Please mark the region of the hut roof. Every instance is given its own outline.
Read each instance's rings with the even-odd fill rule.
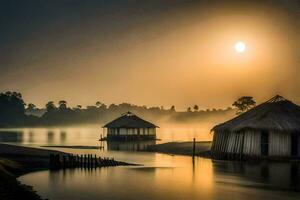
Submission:
[[[296,132],[300,131],[300,106],[299,106],[284,98],[278,95],[277,95],[266,102],[261,104],[238,116],[228,121],[213,127],[212,131],[224,131],[237,132],[242,131],[247,129],[258,130],[273,130],[285,132]]]
[[[103,127],[108,128],[154,128],[159,127],[147,121],[142,119],[130,112],[127,112],[120,117],[110,122],[103,126]]]

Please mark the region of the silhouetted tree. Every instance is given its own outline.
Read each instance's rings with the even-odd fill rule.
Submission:
[[[98,100],[95,104],[98,108],[103,104],[99,101]]]
[[[226,110],[227,111],[232,109],[232,107],[227,107]]]
[[[107,105],[103,103],[102,103],[100,107],[100,109],[106,110],[107,109]]]
[[[20,93],[16,92],[12,92],[8,91],[9,92],[1,93],[0,94],[0,124],[4,124],[8,123],[12,124],[17,123],[23,120],[25,116],[25,104]]]
[[[175,112],[176,112],[175,107],[173,104],[170,109],[170,111]]]
[[[189,108],[188,106],[187,111],[187,112],[191,112],[192,111],[190,106]]]
[[[73,108],[74,111],[79,112],[81,111],[82,106],[81,105],[77,105],[77,106]]]
[[[196,111],[196,113],[199,109],[198,105],[194,105],[194,109],[193,107],[194,111]]]
[[[254,97],[248,96],[244,96],[242,97],[241,97],[232,104],[232,106],[236,107],[237,109],[236,114],[240,114],[245,112],[249,110],[254,107],[256,103],[253,98]]]
[[[35,104],[31,103],[30,102],[27,106],[26,110],[25,108],[25,113],[27,116],[31,115],[31,119],[34,115],[36,117],[40,117],[45,113],[46,109],[41,109],[37,108]]]
[[[97,110],[97,107],[93,105],[92,106],[88,106],[86,107],[88,111],[89,110]]]
[[[108,109],[114,111],[118,110],[118,106],[117,105],[113,103],[114,104],[109,105]]]
[[[55,111],[56,109],[56,107],[53,101],[49,101],[46,105],[46,109],[47,113],[50,113]]]
[[[133,109],[133,105],[129,103],[122,103],[118,105],[118,109],[122,110],[120,111],[122,112],[126,112]]]
[[[29,103],[27,106],[27,110],[31,112],[35,110],[36,108],[36,107],[33,103]]]
[[[59,110],[66,110],[67,108],[67,102],[65,100],[61,100],[60,102],[59,100]]]

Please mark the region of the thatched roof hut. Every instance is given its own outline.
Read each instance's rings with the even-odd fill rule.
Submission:
[[[118,118],[104,125],[104,127],[109,128],[155,128],[158,127],[154,124],[145,120],[130,112],[127,112]]]
[[[278,95],[264,103],[259,105],[252,109],[226,122],[213,127],[214,136],[212,148],[212,153],[217,157],[225,158],[235,156],[233,157],[253,156],[257,157],[264,156],[296,156],[300,155],[300,137],[298,137],[300,130],[300,107],[288,100]]]
[[[118,118],[110,122],[103,126],[103,128],[107,128],[107,137],[108,139],[117,140],[127,140],[146,139],[155,139],[156,137],[156,129],[158,126],[141,118],[134,114],[130,112],[127,112]]]

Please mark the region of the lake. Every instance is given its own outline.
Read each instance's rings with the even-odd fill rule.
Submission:
[[[96,154],[100,156],[113,157],[117,160],[139,164],[143,166],[97,168],[95,169],[71,169],[55,171],[41,171],[27,174],[18,178],[22,183],[32,185],[42,197],[52,200],[69,200],[73,199],[88,200],[100,199],[109,200],[150,200],[154,199],[179,200],[185,199],[189,200],[204,199],[212,200],[257,199],[300,199],[300,174],[298,163],[280,162],[236,162],[214,161],[202,158],[193,158],[186,156],[175,156],[157,153],[144,152],[135,150],[143,150],[151,142],[129,143],[109,143],[97,141],[101,132],[100,126],[83,126],[85,127],[43,128],[5,129],[0,131],[0,142],[38,147],[46,145],[69,146],[101,146],[101,149],[85,149],[51,148],[71,153],[82,154]],[[207,125],[194,128],[187,126],[164,128],[158,129],[157,135],[161,140],[155,143],[160,143],[172,141],[191,141],[194,137],[199,141],[211,140],[212,136]]]

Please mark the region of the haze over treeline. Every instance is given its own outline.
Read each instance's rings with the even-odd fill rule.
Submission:
[[[47,126],[68,125],[94,123],[101,124],[106,123],[123,114],[129,111],[151,121],[159,124],[164,123],[196,123],[200,124],[205,122],[216,123],[235,115],[235,110],[230,107],[223,109],[212,109],[200,110],[198,104],[188,108],[183,112],[176,111],[175,105],[169,108],[159,107],[152,107],[140,106],[127,103],[106,105],[100,102],[97,102],[93,105],[88,106],[85,108],[79,105],[72,108],[69,107],[66,101],[62,100],[56,104],[52,101],[49,101],[45,106],[45,108],[36,108],[34,104],[24,102],[22,95],[17,92],[6,92],[0,94],[0,126],[4,127],[21,126]]]
[[[228,106],[239,96],[250,95],[261,101],[265,100],[276,94],[280,94],[300,104],[299,57],[299,0],[255,0],[251,1],[183,0],[67,0],[54,1],[50,0],[28,0],[24,1],[2,0],[0,4],[0,90],[4,91],[8,90],[21,91],[26,101],[35,103],[40,108],[50,99],[56,102],[64,98],[72,108],[77,104],[92,105],[97,98],[106,103],[114,102],[118,103],[129,102],[139,105],[162,105],[167,108],[175,105],[178,110],[185,110],[188,106],[198,104],[201,109]],[[243,40],[247,47],[243,54],[237,54],[233,48],[235,41]]]

